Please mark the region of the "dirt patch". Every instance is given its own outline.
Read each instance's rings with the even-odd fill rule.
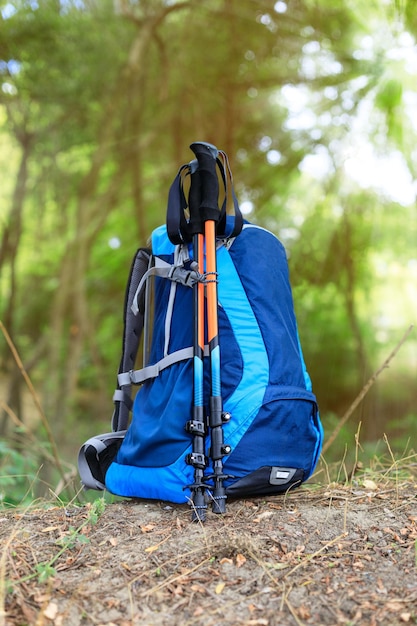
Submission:
[[[95,504],[70,509],[60,508],[0,513],[0,536],[2,547],[3,616],[0,620],[6,626],[27,624],[65,626],[93,625],[142,626],[188,625],[199,626],[255,625],[278,626],[357,624],[392,626],[417,623],[417,482],[408,480],[401,484],[378,486],[368,481],[368,488],[358,486],[304,487],[286,496],[230,502],[224,517],[208,513],[206,524],[192,523],[189,507],[152,502],[129,501],[105,505],[101,512]]]

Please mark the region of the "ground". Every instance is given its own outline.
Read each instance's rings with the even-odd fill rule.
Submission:
[[[228,502],[226,514],[220,517],[209,511],[205,524],[192,522],[189,507],[157,502],[131,501],[104,504],[102,499],[83,506],[30,508],[26,511],[0,511],[0,538],[2,546],[0,625],[71,626],[85,625],[150,626],[192,625],[197,626],[252,626],[347,625],[392,626],[417,623],[417,482],[411,478],[401,482],[398,478],[378,484],[372,480],[352,481],[348,484],[308,485],[284,496]]]

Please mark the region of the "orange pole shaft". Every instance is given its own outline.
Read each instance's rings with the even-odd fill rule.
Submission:
[[[197,332],[198,340],[198,345],[204,354],[204,309],[205,305],[204,298],[204,282],[199,282],[197,287],[198,289],[198,328]],[[204,272],[204,237],[201,233],[198,236],[198,272],[203,275]]]
[[[209,219],[205,224],[206,256],[207,292],[207,316],[208,338],[209,343],[218,333],[218,321],[217,310],[216,259],[215,230],[215,222]]]

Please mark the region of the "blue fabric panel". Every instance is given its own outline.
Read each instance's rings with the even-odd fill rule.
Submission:
[[[303,370],[303,374],[306,388],[307,390],[312,391],[312,384],[311,379],[308,373],[304,359],[301,345],[299,337],[298,330],[297,331],[297,338],[300,357]]]
[[[221,379],[221,389],[223,401],[226,401],[232,394],[241,381],[243,370],[243,359],[240,345],[238,343],[232,328],[231,323],[224,309],[220,306],[218,310],[219,333],[220,355]],[[209,389],[208,371],[206,379],[206,389]]]
[[[183,455],[191,440],[190,435],[185,432],[185,424],[191,418],[192,396],[193,391],[192,382],[192,361],[176,363],[165,370],[155,379],[144,384],[136,397],[134,407],[134,418],[117,455],[117,462],[121,464],[136,465],[143,467],[159,467],[172,464],[178,457]]]
[[[165,224],[164,224],[157,228],[153,231],[151,239],[152,247],[153,254],[158,255],[170,255],[174,253],[175,247],[168,238]]]
[[[172,315],[170,339],[168,347],[168,352],[172,352],[187,347],[192,346],[193,340],[193,320],[192,289],[176,284],[175,301]],[[150,364],[154,364],[164,357],[165,339],[165,325],[168,303],[172,284],[169,280],[161,278],[155,278],[155,293],[154,320],[151,353],[150,354]]]
[[[249,466],[252,471],[263,466],[282,466],[303,469],[305,473],[306,478],[311,475],[317,461],[321,443],[321,432],[318,424],[317,409],[314,396],[308,392],[300,393],[301,389],[281,388],[276,389],[269,387],[264,403],[249,428],[244,434],[239,444],[225,460],[224,467],[226,472],[234,475],[237,479],[247,474]]]
[[[263,465],[284,465],[303,469],[308,477],[311,473],[317,461],[323,435],[321,425],[316,414],[315,396],[311,392],[311,384],[302,355],[294,312],[285,252],[279,241],[269,232],[256,227],[247,227],[230,249],[230,256],[238,271],[238,275],[234,274],[229,263],[223,276],[219,269],[219,299],[230,319],[241,349],[248,344],[248,337],[254,338],[257,333],[245,328],[234,307],[227,308],[240,300],[234,294],[229,298],[230,286],[239,283],[244,289],[247,302],[239,311],[245,315],[253,309],[259,339],[249,349],[260,358],[262,354],[268,359],[263,368],[258,362],[252,369],[244,360],[243,388],[249,393],[243,404],[236,410],[227,401],[224,407],[232,413],[232,420],[224,426],[225,441],[232,446],[232,454],[224,459],[225,471],[239,478]],[[247,380],[252,378],[255,394],[266,393],[251,406],[249,401],[253,399],[251,386]],[[220,294],[223,280],[225,299],[223,303]],[[296,433],[295,443],[292,448],[286,444],[292,441]],[[253,257],[247,254],[247,248],[252,249]],[[268,376],[266,381],[258,373]],[[270,401],[272,390],[275,397]]]
[[[223,428],[225,442],[233,447],[237,446],[242,435],[249,426],[260,407],[268,384],[269,374],[269,364],[264,341],[256,318],[249,303],[248,298],[231,255],[227,249],[223,247],[218,250],[217,259],[217,268],[219,277],[218,288],[218,297],[221,309],[228,318],[234,336],[239,347],[243,366],[242,375],[234,391],[228,398],[224,398],[224,409],[232,414],[232,418]],[[226,349],[228,339],[220,335],[220,344]],[[227,374],[222,365],[222,379]],[[242,235],[235,240],[234,246]]]
[[[296,324],[285,249],[279,241],[272,233],[256,226],[247,225],[230,248],[230,254],[238,271],[263,336],[270,365],[270,383],[305,387],[305,382],[302,364],[300,358],[297,328]]]
[[[188,502],[190,497],[190,490],[186,487],[193,483],[193,468],[184,463],[182,456],[177,461],[166,467],[144,467],[122,464],[115,462],[110,465],[106,475],[106,488],[112,493],[125,497],[140,497],[168,501],[181,504]],[[190,445],[188,452],[192,450]]]

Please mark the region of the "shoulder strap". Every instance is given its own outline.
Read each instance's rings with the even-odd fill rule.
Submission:
[[[133,302],[137,300],[137,291],[142,278],[147,271],[152,257],[150,249],[140,248],[135,255],[133,260],[127,285],[124,308],[124,324],[122,348],[122,355],[118,373],[126,372],[134,369],[137,354],[144,323],[144,303],[141,297],[132,311]],[[132,407],[131,390],[131,383],[120,385],[119,382],[113,397],[115,409],[112,418],[112,428],[113,432],[125,430],[128,424],[130,411]]]
[[[225,194],[221,219],[218,229],[217,235],[228,239],[237,237],[240,233],[243,227],[243,218],[235,192],[233,182],[233,178],[228,157],[226,153],[220,150],[218,154],[217,162],[222,178],[224,186]],[[232,218],[226,221],[226,212],[229,195],[231,196],[234,212]],[[232,228],[228,228],[230,221],[232,224]]]
[[[191,174],[191,168],[189,163],[181,166],[169,190],[166,221],[168,235],[171,242],[176,245],[191,242],[192,235],[186,217],[185,212],[188,206],[184,191],[184,181],[185,177]]]
[[[131,390],[132,381],[129,377],[127,380],[118,381],[118,385],[113,397],[114,403],[114,410],[112,418],[112,432],[90,438],[79,450],[78,467],[82,484],[87,489],[105,490],[105,477],[108,467],[113,461],[124,438],[128,424],[130,411],[132,407]],[[145,292],[138,293],[138,287],[143,277],[148,270],[153,257],[150,249],[140,248],[136,253],[133,259],[127,284],[124,307],[124,324],[122,346],[122,354],[118,374],[134,369],[138,348],[144,325],[145,309]],[[135,312],[131,307],[135,301]]]

